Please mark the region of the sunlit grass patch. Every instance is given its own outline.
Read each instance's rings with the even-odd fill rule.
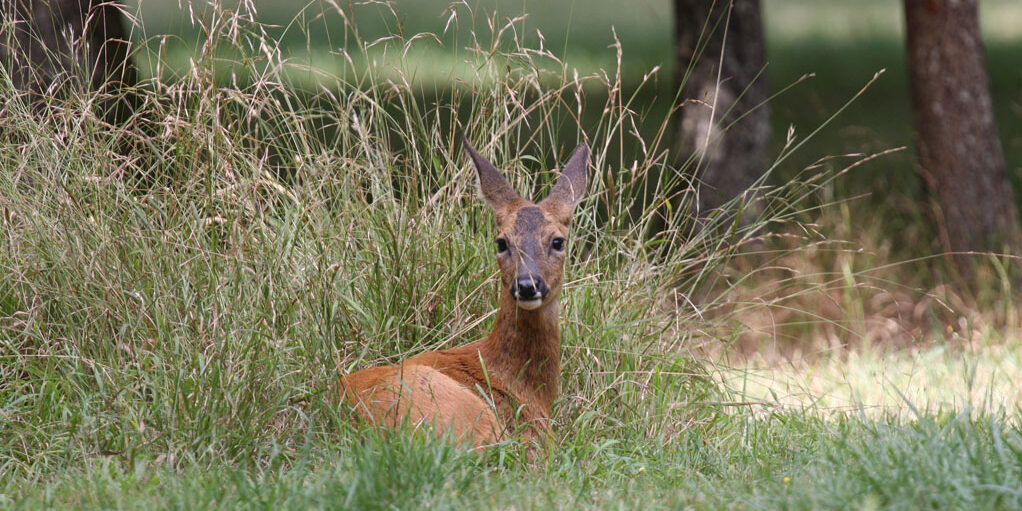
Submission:
[[[1022,366],[1022,351],[1013,338],[1006,344],[976,346],[937,344],[896,351],[880,349],[856,349],[805,359],[765,362],[754,357],[740,365],[721,369],[720,378],[724,385],[734,390],[739,400],[754,401],[769,407],[777,406],[784,409],[807,410],[827,415],[862,414],[873,419],[892,416],[910,419],[920,414],[964,411],[975,417],[991,416],[1022,409],[1022,391],[1017,382]]]
[[[863,40],[879,38],[903,39],[904,15],[900,4],[886,0],[859,0],[853,3],[842,3],[830,4],[821,10],[819,3],[812,0],[793,1],[789,0],[768,0],[764,2],[768,30],[775,33],[775,37],[792,41]],[[1022,6],[1010,0],[985,0],[980,3],[980,22],[985,40],[993,42],[1018,41],[1022,38]]]

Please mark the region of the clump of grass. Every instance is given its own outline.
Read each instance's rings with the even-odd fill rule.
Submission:
[[[674,313],[650,313],[677,278],[661,269],[691,258],[700,245],[676,236],[672,260],[651,259],[640,235],[655,206],[634,193],[660,177],[664,150],[647,145],[646,158],[623,171],[607,157],[610,144],[642,145],[626,128],[637,120],[613,76],[576,77],[550,53],[508,46],[505,29],[493,31],[494,41],[466,50],[477,77],[454,91],[450,102],[423,103],[406,80],[381,79],[382,69],[400,76],[401,68],[354,65],[316,92],[293,88],[286,72],[294,66],[266,36],[246,2],[235,10],[209,5],[196,60],[184,73],[164,75],[158,37],[135,54],[158,72],[135,89],[141,107],[125,126],[110,126],[94,115],[88,90],[57,99],[41,118],[5,81],[2,159],[10,170],[0,180],[4,214],[3,289],[4,414],[9,420],[3,457],[9,481],[39,478],[96,457],[111,457],[131,466],[145,459],[173,467],[183,463],[259,465],[282,452],[285,459],[309,442],[328,442],[345,429],[333,395],[333,381],[343,371],[481,337],[492,313],[495,287],[489,249],[490,215],[474,196],[474,174],[460,157],[459,136],[465,134],[504,168],[517,189],[539,191],[550,179],[546,160],[561,160],[580,137],[587,137],[596,154],[592,193],[576,225],[565,312],[567,375],[559,420],[566,437],[602,423],[605,437],[619,427],[672,433],[689,419],[674,396],[702,399],[715,391],[673,332]],[[603,87],[607,98],[605,116],[586,127],[577,116],[588,87]],[[364,59],[424,40],[415,36],[373,46],[354,40]],[[613,410],[650,399],[651,380],[657,379],[658,408],[621,416]],[[561,84],[543,88],[558,65]],[[651,347],[674,346],[666,356]],[[575,126],[566,139],[560,126]]]

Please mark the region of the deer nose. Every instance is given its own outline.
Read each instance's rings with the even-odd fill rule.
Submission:
[[[518,300],[527,301],[539,298],[541,299],[545,298],[549,291],[543,279],[530,276],[524,276],[516,279],[513,283],[511,291],[513,296]]]

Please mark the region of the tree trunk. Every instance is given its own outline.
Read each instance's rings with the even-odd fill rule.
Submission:
[[[39,100],[63,94],[77,86],[85,86],[92,90],[106,92],[108,96],[101,106],[110,121],[122,122],[134,106],[134,96],[120,91],[125,86],[134,86],[137,81],[137,73],[129,58],[130,43],[125,31],[119,7],[111,2],[100,0],[0,0],[2,4],[2,26],[0,30],[0,57],[8,68],[15,88],[30,93],[33,103],[39,104]]]
[[[768,109],[763,104],[769,94],[763,71],[766,65],[764,33],[759,0],[674,0],[674,6],[678,73],[676,77],[682,103],[680,111],[677,146],[678,164],[683,163],[695,155],[694,174],[701,182],[697,199],[698,215],[703,216],[746,191],[767,169],[766,151],[770,133]]]
[[[919,162],[918,169],[925,192],[931,199],[933,216],[939,231],[944,250],[950,252],[1013,250],[1017,246],[1020,236],[1017,211],[995,123],[978,20],[977,0],[905,0],[907,35],[907,56]],[[955,255],[957,266],[967,279],[972,277],[972,257]]]

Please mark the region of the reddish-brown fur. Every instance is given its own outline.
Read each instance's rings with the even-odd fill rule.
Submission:
[[[572,214],[584,191],[588,150],[584,143],[577,148],[548,197],[536,204],[519,197],[495,167],[477,153],[466,141],[465,146],[477,168],[481,193],[496,213],[498,236],[505,244],[496,257],[501,271],[502,290],[496,323],[491,333],[480,341],[459,347],[420,354],[396,365],[373,367],[340,378],[340,395],[364,421],[393,428],[407,421],[416,427],[427,423],[439,434],[450,434],[459,441],[469,441],[478,448],[507,439],[512,432],[520,431],[528,438],[539,439],[550,431],[551,408],[558,395],[560,366],[559,297],[563,279],[564,243]],[[539,294],[539,298],[524,299],[531,293]]]

